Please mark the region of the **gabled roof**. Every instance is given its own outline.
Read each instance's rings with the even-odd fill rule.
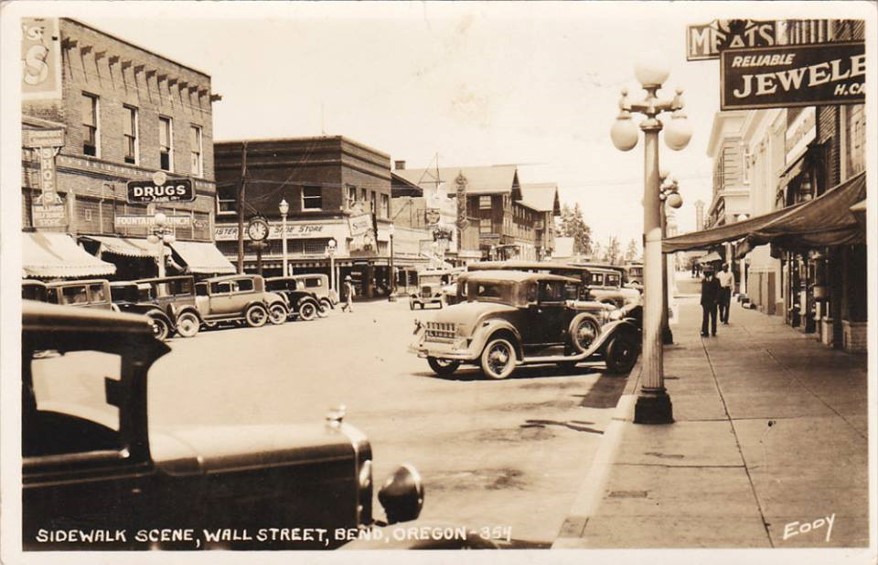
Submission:
[[[521,185],[522,199],[522,204],[538,212],[551,212],[553,216],[560,216],[560,205],[558,193],[558,188],[556,183],[529,183]]]
[[[449,194],[453,194],[456,190],[456,180],[461,174],[466,180],[466,191],[467,195],[490,194],[502,194],[511,193],[514,200],[519,200],[521,196],[516,165],[498,165],[494,166],[466,167],[447,167],[427,169],[408,169],[398,170],[393,172],[398,176],[421,187],[432,187],[445,182]]]
[[[419,186],[415,183],[400,175],[394,170],[391,174],[391,185],[392,195],[394,198],[404,196],[419,197],[423,196],[423,186]]]

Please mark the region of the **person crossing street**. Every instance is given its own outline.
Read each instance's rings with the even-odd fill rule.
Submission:
[[[717,278],[715,278],[712,270],[705,269],[704,273],[704,277],[701,284],[701,298],[700,303],[702,307],[702,321],[701,336],[706,337],[709,335],[717,336],[717,307],[721,292],[721,287]],[[711,333],[708,335],[709,328]],[[710,322],[710,329],[708,326]]]
[[[349,275],[345,277],[342,287],[342,299],[344,303],[340,309],[343,311],[353,312],[352,305],[353,298],[355,291],[352,283],[352,279]]]

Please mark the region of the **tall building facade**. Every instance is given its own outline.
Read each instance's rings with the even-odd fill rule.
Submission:
[[[26,239],[25,270],[32,266],[31,276],[46,278],[97,274],[120,278],[156,275],[159,260],[178,272],[209,274],[229,271],[230,265],[220,260],[212,245],[215,196],[213,161],[213,102],[220,98],[212,92],[210,75],[168,59],[73,19],[24,18],[22,49],[22,202],[21,217]],[[65,252],[55,266],[46,265],[52,246],[70,238],[112,267],[90,273],[68,268],[83,260],[76,252]],[[174,245],[157,247],[146,238],[160,227],[173,235]],[[129,188],[131,182],[154,186],[147,196],[132,198]],[[155,218],[160,212],[168,224],[156,227]],[[164,195],[179,190],[185,197]]]

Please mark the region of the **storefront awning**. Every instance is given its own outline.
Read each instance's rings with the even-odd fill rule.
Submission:
[[[22,265],[24,277],[55,278],[77,278],[112,275],[116,270],[115,265],[105,262],[90,254],[77,245],[73,238],[63,233],[40,232],[22,234]]]
[[[186,266],[186,271],[191,274],[233,274],[237,272],[235,267],[212,243],[200,242],[177,241],[171,244],[174,254],[174,261]]]
[[[101,252],[106,252],[127,257],[150,258],[155,258],[156,255],[155,244],[151,244],[145,239],[113,237],[114,236],[90,236],[83,237],[101,244]]]
[[[861,173],[812,200],[743,221],[706,230],[664,239],[662,248],[664,253],[707,248],[714,245],[746,238],[747,245],[751,247],[768,243],[774,243],[782,247],[816,247],[860,243],[864,241],[865,235],[862,226],[858,224],[855,215],[849,208],[865,198],[866,194],[865,173]]]

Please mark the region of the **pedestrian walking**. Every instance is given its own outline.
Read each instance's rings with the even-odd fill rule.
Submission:
[[[704,273],[704,277],[701,284],[701,298],[700,303],[703,311],[701,337],[708,337],[708,324],[710,321],[710,327],[711,335],[716,336],[717,332],[717,308],[720,297],[721,289],[719,281],[715,277],[713,271],[705,268]]]
[[[341,309],[343,311],[353,312],[352,307],[352,302],[355,292],[351,276],[347,275],[342,286],[342,299],[344,302]]]
[[[722,271],[718,273],[716,277],[720,284],[721,290],[719,302],[719,317],[721,322],[726,325],[728,324],[732,290],[734,276],[729,269],[729,264],[725,264]]]

